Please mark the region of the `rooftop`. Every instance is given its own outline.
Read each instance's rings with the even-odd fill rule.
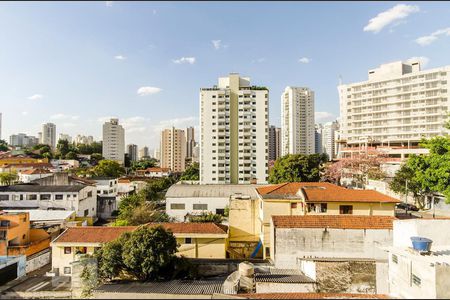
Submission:
[[[17,192],[31,192],[40,193],[49,192],[47,193],[56,192],[78,192],[87,186],[83,185],[61,185],[49,186],[45,186],[34,184],[18,184],[16,185],[4,186],[0,186],[0,193]]]
[[[272,216],[273,223],[276,228],[324,228],[347,229],[393,229],[393,222],[396,218],[389,216],[367,216],[345,215],[308,215],[304,216]]]
[[[228,198],[233,195],[240,194],[248,196],[252,199],[257,199],[256,185],[227,185],[221,184],[213,185],[200,185],[178,184],[173,184],[168,190],[166,194],[166,198],[182,198],[205,197]]]
[[[347,299],[351,298],[356,299],[388,299],[389,297],[385,295],[373,294],[360,294],[338,293],[255,293],[253,294],[243,294],[231,295],[234,296],[241,297],[245,299]]]
[[[13,213],[28,212],[30,221],[54,221],[65,220],[75,213],[75,211],[55,210],[44,210],[36,209],[20,210],[16,210],[13,209],[9,210],[3,210],[9,213]]]
[[[422,255],[417,252],[411,248],[399,247],[390,247],[384,248],[393,253],[400,254],[410,259],[411,259],[428,263],[445,264],[450,265],[450,245],[446,246],[435,246],[431,245],[431,253],[428,255]]]
[[[26,175],[43,174],[49,174],[53,173],[48,170],[44,169],[29,169],[31,170],[26,170],[19,172],[22,174]]]
[[[395,203],[401,202],[399,200],[394,198],[373,190],[357,190],[349,189],[325,182],[296,182],[292,183],[284,183],[257,188],[257,190],[263,199],[305,199],[306,202],[372,202]]]

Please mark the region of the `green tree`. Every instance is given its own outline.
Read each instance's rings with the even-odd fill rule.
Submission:
[[[94,254],[98,261],[98,272],[100,277],[103,278],[112,279],[121,275],[121,272],[126,269],[126,265],[124,264],[122,259],[123,247],[124,243],[129,237],[131,233],[123,233],[119,238],[109,242],[104,245]]]
[[[104,159],[101,153],[92,153],[90,157],[90,163],[95,166],[96,165],[100,162],[99,161],[103,160]]]
[[[180,178],[180,180],[189,180],[198,181],[199,179],[199,165],[196,161],[195,163],[191,164],[185,171]]]
[[[65,156],[65,159],[74,160],[76,160],[78,158],[77,153],[73,151],[69,151]]]
[[[56,155],[55,156],[61,159],[64,159],[69,151],[70,151],[69,144],[69,143],[67,140],[63,139],[64,140],[59,139],[56,147],[57,151]]]
[[[78,151],[80,154],[89,155],[95,153],[102,153],[102,142],[94,142],[90,144],[78,144],[76,147]]]
[[[148,158],[150,159],[145,159],[137,161],[132,162],[131,164],[131,168],[133,171],[137,170],[141,170],[153,167],[155,167],[157,162],[156,159],[152,158]]]
[[[164,194],[163,192],[167,190],[174,182],[174,179],[170,177],[164,177],[166,178],[157,179],[150,182],[146,185],[142,191],[142,192],[145,196],[145,200],[150,201],[158,201],[164,198]]]
[[[327,160],[327,154],[314,154],[310,155],[296,154],[288,154],[288,155],[278,158],[270,172],[269,178],[269,182],[274,184],[288,182],[312,182],[319,181],[322,170],[322,166]]]
[[[50,146],[45,144],[37,144],[32,148],[34,156],[38,158],[46,158],[51,159],[53,158],[53,154],[52,150]]]
[[[4,172],[6,173],[0,173],[0,184],[5,185],[10,185],[14,184],[17,180],[18,178],[17,173],[13,172],[12,173],[8,173]]]
[[[4,140],[0,140],[0,152],[4,152],[9,151],[9,148],[7,142]]]
[[[111,160],[101,160],[91,171],[94,176],[101,177],[113,177],[117,178],[125,174],[125,170],[118,162]]]
[[[206,213],[208,212],[204,212],[198,215],[188,215],[188,220],[189,222],[202,223],[211,223],[209,222],[217,223],[221,223],[223,220],[223,216],[219,214],[213,214],[212,212]]]

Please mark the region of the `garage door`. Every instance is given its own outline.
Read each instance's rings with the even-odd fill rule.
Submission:
[[[17,278],[17,263],[12,264],[4,268],[0,269],[0,286],[12,280]]]

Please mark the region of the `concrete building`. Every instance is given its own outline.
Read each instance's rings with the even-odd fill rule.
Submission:
[[[41,143],[44,144],[48,145],[54,149],[56,148],[56,125],[52,123],[45,123],[47,124],[42,124],[42,139]]]
[[[324,153],[328,155],[329,160],[331,160],[335,158],[336,149],[335,142],[335,132],[338,130],[339,126],[336,120],[332,122],[328,122],[324,124],[323,124],[321,132],[321,152],[318,153]]]
[[[114,160],[122,164],[124,163],[125,139],[124,135],[125,135],[123,127],[119,124],[119,120],[116,118],[111,118],[109,122],[105,122],[103,125],[103,143],[102,156],[106,159],[110,160]]]
[[[148,168],[144,170],[136,170],[136,175],[138,176],[154,178],[158,178],[167,177],[171,175],[172,173],[170,169],[169,168],[151,167],[153,168]]]
[[[184,131],[185,130],[177,129],[173,128],[163,130],[161,133],[160,154],[160,167],[164,168],[168,168],[172,170],[172,172],[183,172],[185,169],[186,147],[186,137]]]
[[[145,159],[146,159],[150,158],[149,149],[147,146],[145,146],[139,150],[139,158],[140,160]]]
[[[450,279],[450,233],[446,230],[435,230],[438,228],[447,228],[450,224],[450,220],[446,219],[412,219],[408,220],[400,220],[394,221],[394,227],[393,246],[388,248],[389,254],[389,295],[396,298],[403,298],[444,299],[450,297],[450,291],[448,288],[448,283]],[[431,252],[426,254],[420,253],[411,248],[412,244],[410,238],[414,236],[424,237],[432,240]]]
[[[61,133],[59,135],[59,140],[66,140],[69,144],[72,143],[72,138],[69,134],[65,134]]]
[[[186,128],[186,158],[191,158],[192,160],[193,154],[193,149],[196,143],[195,140],[194,127],[190,127]]]
[[[93,143],[94,141],[93,136],[86,136],[78,134],[74,139],[74,142],[76,145],[81,144],[85,144],[89,145]]]
[[[319,154],[322,153],[322,137],[323,125],[321,124],[315,124],[315,153]]]
[[[71,276],[72,272],[72,264],[76,258],[76,254],[93,254],[95,250],[99,248],[104,244],[117,238],[124,232],[131,232],[137,228],[137,226],[123,226],[109,227],[99,226],[97,227],[91,226],[67,228],[61,235],[51,242],[52,252],[52,269],[54,273],[63,276]],[[189,258],[226,258],[226,252],[227,226],[211,223],[149,223],[144,226],[156,226],[161,225],[166,229],[172,231],[179,245],[177,255],[182,255]]]
[[[269,127],[269,161],[274,161],[278,159],[281,155],[281,128],[276,127],[272,125],[272,126]]]
[[[314,92],[308,88],[304,87],[293,87],[287,86],[281,97],[281,141],[281,155],[283,156],[289,154],[311,154],[315,153],[315,137],[314,133],[315,129],[314,116]]]
[[[131,162],[139,160],[138,159],[138,146],[135,144],[131,144],[127,145],[127,150],[128,158],[129,156]]]
[[[199,156],[200,150],[199,143],[196,143],[194,147],[193,146],[192,162],[194,162],[198,163],[199,161]]]
[[[37,138],[33,136],[29,136],[23,133],[19,133],[10,136],[10,140],[9,144],[12,146],[19,147],[32,147],[38,144],[39,142],[38,138]]]
[[[416,147],[421,139],[445,134],[449,132],[444,126],[448,116],[448,111],[450,104],[450,66],[441,67],[428,70],[421,70],[420,61],[416,60],[407,62],[398,61],[381,65],[381,66],[368,72],[368,80],[356,83],[344,84],[338,86],[340,100],[341,132],[341,140],[346,147],[340,150],[356,150],[362,146],[392,146],[410,148]]]
[[[218,85],[211,88],[201,88],[200,94],[200,184],[233,184],[266,183],[268,178],[268,136],[269,118],[268,109],[269,92],[266,87],[250,86],[250,78],[240,76],[236,73],[232,73],[227,77],[219,78]]]
[[[45,177],[52,176],[53,173],[51,171],[44,169],[28,169],[30,170],[25,170],[18,173],[19,178],[19,182],[26,183],[28,183],[34,180]]]
[[[221,214],[223,215],[227,206],[229,206],[231,196],[239,196],[244,199],[256,199],[257,195],[253,185],[201,185],[173,184],[168,190],[165,196],[166,200],[166,211],[169,216],[174,218],[178,221],[184,221],[188,215],[196,215],[204,212],[208,213]]]
[[[153,152],[153,157],[160,162],[161,158],[161,152],[159,148],[155,148]]]
[[[107,177],[103,178],[95,177],[88,179],[95,182],[97,193],[97,216],[102,219],[106,220],[110,218],[113,211],[118,209],[119,196],[118,198],[118,179],[113,177]]]

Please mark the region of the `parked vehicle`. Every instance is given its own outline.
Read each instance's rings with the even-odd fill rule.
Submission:
[[[398,206],[395,206],[399,209],[402,209],[412,211],[417,211],[415,212],[419,211],[419,208],[416,206],[412,204],[402,202],[396,205]]]

